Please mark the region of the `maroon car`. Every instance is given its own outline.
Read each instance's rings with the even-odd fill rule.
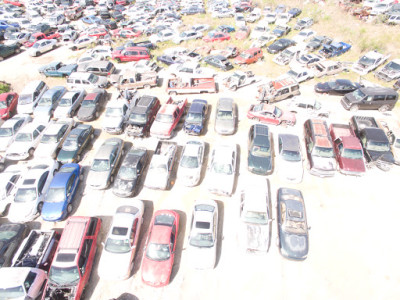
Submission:
[[[148,60],[151,58],[150,53],[148,49],[144,47],[129,47],[122,50],[117,50],[112,53],[112,58],[118,62],[118,63],[122,62],[131,61],[138,61],[143,59]]]
[[[18,94],[16,93],[3,93],[1,94],[0,95],[0,115],[1,119],[6,120],[10,118],[16,111],[16,109],[18,101]]]

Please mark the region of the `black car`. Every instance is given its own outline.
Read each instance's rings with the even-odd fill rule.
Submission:
[[[248,150],[248,170],[254,174],[263,175],[270,175],[273,171],[273,147],[272,138],[271,134],[267,125],[261,124],[256,124],[251,126],[249,131]]]
[[[292,18],[294,18],[301,14],[302,12],[302,10],[298,8],[291,8],[288,12],[288,14],[292,16]]]
[[[161,55],[157,57],[157,61],[161,62],[167,65],[177,64],[182,63],[184,62],[182,58],[180,56],[174,55]]]
[[[360,88],[360,84],[346,79],[337,79],[337,80],[326,82],[321,82],[316,84],[314,88],[316,92],[321,93],[325,93],[333,95],[343,95],[354,91]]]
[[[269,46],[267,48],[268,53],[272,54],[276,54],[282,51],[287,48],[296,44],[293,40],[284,38],[283,38],[276,41]]]
[[[97,119],[100,114],[100,109],[104,99],[105,99],[107,95],[104,89],[96,89],[92,92],[87,94],[83,100],[79,109],[77,113],[77,116],[78,120],[83,121],[91,121]]]
[[[272,30],[272,34],[278,37],[281,37],[288,34],[291,30],[292,29],[288,26],[279,26],[279,25],[274,29]]]
[[[104,25],[107,30],[113,30],[118,28],[118,26],[116,22],[110,19],[107,19],[103,20],[103,18],[99,23],[99,25]]]
[[[136,148],[132,147],[128,152],[120,167],[114,182],[113,191],[114,194],[120,197],[129,197],[135,194],[135,190],[148,160],[148,151],[144,148]]]
[[[332,43],[332,39],[326,36],[315,36],[310,40],[306,46],[306,49],[310,51],[314,51],[318,49],[324,44],[329,45]]]
[[[9,267],[11,264],[13,256],[17,250],[22,241],[26,236],[28,232],[28,228],[25,224],[13,223],[5,223],[0,225],[0,267]]]
[[[107,10],[101,10],[99,14],[100,18],[104,20],[105,19],[110,19],[111,17],[111,13]]]
[[[213,56],[208,56],[203,59],[203,61],[210,65],[220,69],[224,71],[228,71],[234,68],[233,67],[232,63],[224,56],[220,55],[215,55]]]
[[[111,16],[114,20],[118,22],[119,21],[121,21],[125,19],[125,16],[119,11],[114,11]]]
[[[288,259],[299,260],[303,260],[307,258],[309,247],[309,239],[307,222],[304,199],[300,190],[285,188],[281,188],[278,190],[277,203],[277,219],[278,225],[279,247],[281,255]]]
[[[160,107],[160,102],[158,98],[153,96],[144,95],[138,99],[136,105],[132,108],[131,113],[127,122],[126,131],[126,135],[129,137],[140,137],[149,135],[150,128]]]
[[[132,40],[128,41],[122,46],[116,47],[115,50],[124,50],[125,48],[134,47],[144,47],[150,49],[155,49],[156,47],[156,45],[147,40],[145,41],[141,41],[139,42],[131,41]]]
[[[0,61],[4,60],[3,59],[20,52],[20,45],[16,43],[16,44],[7,45],[1,44],[0,45]]]

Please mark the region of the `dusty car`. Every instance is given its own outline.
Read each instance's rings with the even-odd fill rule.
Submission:
[[[216,262],[218,238],[218,204],[213,200],[205,200],[196,200],[194,204],[192,215],[192,219],[188,241],[188,249],[192,266],[197,269],[214,269]]]
[[[234,184],[236,176],[237,150],[236,144],[232,145],[227,145],[222,144],[214,146],[210,158],[210,162],[207,170],[208,170],[206,178],[207,180],[208,191],[215,194],[227,196],[231,196],[233,192]]]
[[[294,46],[296,43],[292,40],[284,38],[280,38],[282,39],[277,40],[267,47],[267,49],[268,53],[272,54],[276,54],[291,46]]]
[[[203,37],[203,34],[200,32],[195,31],[191,30],[187,30],[189,31],[184,31],[182,32],[174,38],[173,37],[173,41],[175,44],[179,44],[183,42],[184,41],[200,39]]]
[[[344,95],[348,93],[350,93],[360,88],[361,87],[359,83],[350,81],[351,80],[345,79],[336,79],[338,80],[317,83],[314,88],[315,92],[320,93],[325,93],[333,95]]]
[[[220,69],[224,71],[228,71],[234,68],[232,64],[225,56],[219,55],[211,55],[204,58],[203,61],[210,65]]]
[[[268,33],[260,36],[258,38],[254,40],[250,46],[252,48],[262,48],[270,46],[277,38],[276,36]]]
[[[28,51],[29,55],[35,57],[52,50],[56,48],[57,46],[57,40],[54,39],[50,40],[45,39],[43,40],[37,41]]]
[[[134,260],[139,243],[140,231],[143,220],[144,209],[145,209],[143,202],[135,199],[128,205],[118,207],[112,218],[112,224],[105,240],[104,247],[99,262],[98,273],[100,278],[104,279],[119,280],[125,280],[129,277],[133,268]]]
[[[389,81],[395,80],[399,78],[400,78],[400,60],[398,59],[394,59],[388,63],[380,70],[374,73],[375,77],[382,80]]]
[[[309,247],[309,240],[307,220],[306,216],[304,199],[300,190],[285,188],[281,188],[278,190],[277,203],[277,218],[279,242],[279,249],[282,256],[289,259],[298,260],[303,260],[307,258]]]
[[[329,61],[325,61],[317,62],[313,67],[313,73],[316,78],[320,77],[332,75],[335,75],[344,71],[348,71],[347,67],[344,63],[336,61],[332,61],[328,60]]]
[[[47,77],[66,77],[77,70],[77,64],[63,64],[63,63],[59,61],[55,61],[47,65],[40,67],[38,71],[42,74]]]
[[[305,97],[297,96],[299,97],[294,97],[289,103],[289,108],[291,112],[307,114],[313,117],[323,117],[328,118],[331,112],[325,109],[324,109],[320,102],[314,98],[310,97]]]
[[[279,38],[280,38],[286,35],[291,31],[291,27],[287,25],[277,25],[271,32],[272,34]]]
[[[294,113],[288,111],[284,111],[274,105],[262,103],[255,105],[251,105],[248,111],[247,116],[248,118],[256,121],[274,125],[278,125],[283,124],[287,125],[294,126],[296,122],[296,117]]]
[[[231,90],[235,91],[238,88],[244,87],[245,86],[250,85],[260,80],[259,78],[255,77],[253,73],[251,71],[245,72],[240,71],[236,71],[231,75],[225,78],[223,84]]]
[[[13,256],[17,250],[19,245],[24,239],[28,232],[28,227],[24,224],[4,223],[0,225],[0,268],[8,267],[11,265]]]
[[[97,38],[92,36],[85,35],[85,36],[78,37],[73,43],[71,47],[70,45],[70,49],[74,51],[77,50],[85,48],[94,44],[97,42]]]
[[[235,103],[232,98],[219,98],[216,109],[215,117],[214,130],[218,133],[224,135],[229,135],[233,134],[236,130],[237,122],[237,108]]]
[[[127,153],[123,161],[115,178],[113,189],[114,194],[120,197],[129,197],[134,195],[137,187],[143,174],[145,168],[149,157],[148,152],[145,148],[132,147]]]
[[[267,125],[260,124],[256,124],[251,126],[249,130],[248,145],[248,158],[247,160],[248,170],[252,173],[260,175],[267,175],[272,174],[274,167],[274,150],[272,134]]]
[[[0,45],[0,61],[4,60],[4,58],[6,58],[14,54],[16,54],[20,53],[20,46],[17,44],[13,44],[11,45]]]
[[[40,80],[34,80],[25,85],[24,89],[19,93],[18,103],[17,107],[18,113],[23,114],[33,114],[34,109],[43,93],[49,88],[46,83]]]
[[[271,204],[270,185],[267,178],[266,182],[254,182],[247,186],[242,192],[240,198],[240,221],[238,233],[239,241],[243,249],[250,253],[265,253],[269,251],[272,226],[272,217]]]
[[[293,40],[297,43],[302,43],[306,41],[308,39],[315,35],[317,33],[314,31],[309,29],[305,29],[305,30],[300,31],[297,35],[293,37]]]
[[[295,64],[300,66],[309,68],[325,60],[326,59],[322,56],[317,54],[310,53],[312,54],[304,53],[296,57]]]
[[[294,30],[302,30],[310,27],[314,24],[314,20],[311,18],[305,18],[298,20],[295,26],[294,25]]]
[[[125,124],[129,117],[131,109],[131,106],[128,101],[119,99],[115,100],[109,101],[106,107],[105,114],[102,125],[103,130],[110,134],[119,134],[123,132]]]
[[[46,91],[40,98],[33,112],[33,114],[37,119],[42,118],[44,118],[41,120],[48,120],[52,117],[53,113],[57,106],[60,100],[67,91],[65,87],[61,86],[56,86]]]
[[[199,182],[201,178],[201,174],[202,166],[204,158],[205,146],[204,142],[197,140],[189,140],[185,145],[181,155],[177,175],[177,179],[182,182],[186,186],[196,186]]]
[[[332,39],[326,36],[315,36],[307,43],[306,48],[306,49],[310,51],[314,51],[318,49],[323,45],[329,45],[332,41]]]
[[[11,165],[6,168],[2,167],[2,172],[0,175],[0,216],[4,216],[9,205],[13,201],[17,188],[18,184],[22,181],[23,175],[27,170],[27,166],[15,165]]]
[[[96,89],[89,93],[88,93],[82,101],[79,109],[77,113],[77,116],[78,120],[83,121],[91,121],[96,119],[99,117],[100,113],[101,106],[103,105],[103,101],[107,98],[107,94],[105,90],[103,89]]]
[[[292,60],[296,59],[302,52],[302,50],[300,47],[296,46],[292,46],[287,48],[278,54],[274,56],[273,61],[274,62],[280,65],[285,65],[289,64]]]
[[[303,161],[301,149],[300,140],[297,135],[289,134],[278,134],[278,154],[276,158],[279,168],[277,169],[279,177],[289,182],[296,183],[300,183],[303,178]]]
[[[2,120],[6,120],[16,113],[16,110],[18,102],[18,94],[16,93],[10,92],[8,93],[4,93],[0,94],[0,117]]]
[[[240,53],[235,59],[235,63],[240,65],[241,64],[249,64],[257,62],[258,60],[263,58],[263,51],[259,48],[250,48]]]
[[[99,147],[96,153],[90,168],[86,183],[93,189],[106,189],[114,180],[115,173],[116,173],[118,168],[119,162],[123,154],[124,140],[117,138],[109,138]]]
[[[17,114],[10,119],[6,121],[1,125],[0,130],[0,152],[5,152],[8,147],[14,140],[16,135],[21,128],[28,123],[32,121],[32,119],[29,115],[25,114]]]
[[[282,79],[289,77],[293,78],[293,79],[299,83],[306,81],[313,78],[315,76],[314,75],[313,71],[307,68],[299,66],[292,66],[290,70],[285,74],[277,78]]]
[[[86,95],[86,91],[83,89],[79,89],[81,90],[69,91],[64,94],[59,102],[57,107],[54,111],[54,117],[57,118],[66,118],[73,117],[75,113],[75,112],[79,107],[80,106],[83,99]]]
[[[361,57],[358,61],[358,62],[354,63],[351,70],[361,75],[365,75],[374,70],[381,65],[387,60],[390,55],[384,55],[376,51],[370,51]]]

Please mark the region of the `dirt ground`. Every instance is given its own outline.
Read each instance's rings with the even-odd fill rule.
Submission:
[[[277,238],[276,209],[273,210],[272,244],[267,255],[253,255],[245,253],[239,248],[237,233],[240,191],[250,182],[264,181],[265,177],[251,175],[247,170],[247,138],[249,126],[254,122],[246,118],[248,106],[255,101],[256,87],[250,86],[234,92],[228,91],[221,87],[219,93],[214,95],[188,96],[189,100],[196,98],[205,98],[212,105],[206,134],[201,138],[211,146],[220,141],[239,145],[240,153],[235,191],[232,197],[220,197],[208,194],[203,177],[199,186],[191,188],[185,187],[176,181],[170,191],[156,191],[141,187],[137,198],[145,202],[145,214],[138,251],[132,276],[128,280],[115,282],[101,280],[97,274],[97,266],[105,236],[110,225],[111,217],[118,206],[128,203],[132,200],[115,197],[111,190],[97,191],[85,187],[85,179],[81,184],[73,215],[101,216],[103,224],[99,239],[96,260],[86,292],[86,299],[112,299],[128,292],[127,299],[287,299],[398,299],[400,295],[400,261],[398,257],[397,222],[400,206],[396,187],[399,181],[400,170],[397,166],[387,173],[372,168],[361,178],[346,176],[337,173],[335,177],[322,179],[311,175],[305,170],[303,183],[292,185],[280,181],[275,172],[269,176],[273,207],[276,202],[276,192],[281,186],[299,188],[304,194],[310,233],[310,249],[308,258],[302,262],[289,261],[281,257],[275,243]],[[147,231],[153,212],[162,208],[178,210],[181,218],[177,248],[171,283],[163,288],[153,288],[142,284],[140,267]],[[220,213],[218,255],[216,268],[208,271],[198,271],[191,268],[189,252],[185,251],[190,224],[191,210],[195,199],[210,198],[217,200]],[[44,79],[49,86],[65,85],[65,79],[42,78],[37,71],[38,67],[54,60],[73,61],[75,54],[66,48],[61,48],[34,59],[25,52],[0,63],[0,79],[11,83],[14,91],[20,92],[27,82],[34,79]],[[232,136],[221,137],[214,132],[214,117],[216,100],[222,96],[235,98],[239,108],[239,124],[237,133]],[[329,122],[348,122],[351,114],[343,109],[339,102],[341,98],[314,94],[312,81],[301,85],[302,97],[316,97],[332,113]],[[308,115],[299,115],[295,127],[270,127],[275,137],[281,132],[295,133],[302,137],[302,125]],[[96,139],[81,163],[87,172],[96,149],[109,135],[102,132]],[[127,145],[144,146],[153,151],[157,141],[153,138],[126,140]],[[55,223],[43,222],[39,216],[31,227],[47,229],[64,227],[63,222]],[[168,98],[163,87],[139,92],[157,96],[164,103]],[[384,116],[378,112],[359,112],[363,115],[399,119],[399,108],[394,112],[388,113]],[[188,138],[181,130],[173,140],[182,146]],[[99,130],[102,126],[102,117],[92,124]],[[277,104],[283,109],[288,100]],[[7,218],[1,218],[0,222],[5,222]]]

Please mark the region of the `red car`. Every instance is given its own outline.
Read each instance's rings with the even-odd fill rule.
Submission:
[[[128,47],[123,50],[119,50],[113,51],[112,56],[112,58],[116,60],[117,62],[134,61],[138,61],[144,59],[149,61],[151,57],[148,49],[144,47]]]
[[[16,6],[20,6],[18,7],[25,5],[22,3],[18,1],[20,0],[4,0],[3,3],[6,4],[10,4]]]
[[[249,64],[257,62],[257,61],[263,57],[263,51],[260,49],[262,48],[251,48],[244,51],[238,56],[235,59],[235,63],[238,64]]]
[[[239,40],[243,40],[247,38],[249,36],[250,32],[250,27],[248,26],[243,26],[242,28],[241,26],[237,32],[236,31],[235,38]]]
[[[123,28],[121,29],[116,29],[112,31],[112,35],[116,37],[128,38],[132,38],[139,37],[142,33],[143,32],[132,28]]]
[[[230,40],[230,35],[228,33],[222,32],[212,32],[214,33],[209,33],[209,35],[205,36],[203,39],[204,42],[210,42],[219,41]]]
[[[62,36],[57,32],[53,32],[45,33],[38,32],[31,35],[28,41],[24,42],[24,44],[23,44],[26,48],[30,48],[31,47],[38,41],[44,39],[58,39]]]
[[[102,38],[108,34],[108,31],[106,29],[102,28],[96,28],[89,30],[87,34],[89,36],[96,37],[99,38],[97,39]]]
[[[127,0],[116,0],[115,4],[118,5],[127,5],[128,4]]]
[[[170,277],[174,261],[174,257],[176,249],[176,245],[178,237],[179,221],[179,215],[177,212],[170,210],[160,210],[155,212],[151,225],[142,262],[142,280],[145,284],[157,287],[161,287],[166,285],[170,282]]]
[[[274,125],[285,124],[293,126],[296,122],[296,118],[294,113],[282,111],[281,109],[274,105],[262,103],[255,105],[251,105],[247,115],[248,118],[253,120],[260,121],[260,122]]]
[[[3,93],[1,94],[0,95],[0,115],[1,119],[6,120],[10,118],[16,111],[16,109],[18,101],[18,94],[16,93]]]

